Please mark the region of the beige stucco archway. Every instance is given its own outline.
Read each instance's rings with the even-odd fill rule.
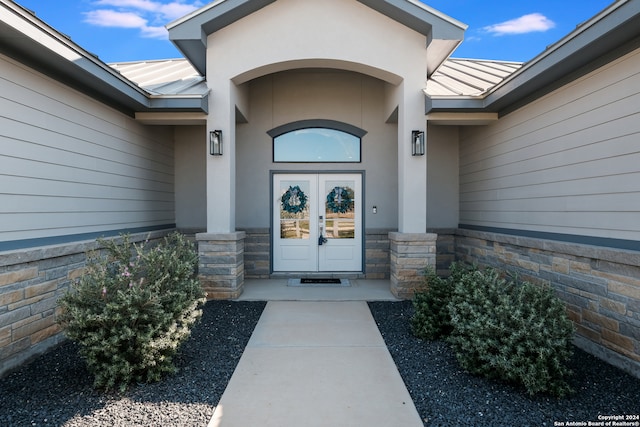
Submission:
[[[275,81],[284,75],[300,77],[303,73],[324,73],[324,89],[331,89],[326,80],[328,72],[339,76],[334,82],[358,79],[363,84],[378,85],[376,106],[383,117],[379,122],[383,124],[393,123],[395,131],[393,136],[395,165],[390,170],[394,171],[397,235],[410,236],[417,242],[431,237],[426,235],[427,201],[426,187],[427,175],[426,156],[412,156],[410,142],[412,130],[426,131],[423,90],[429,70],[437,60],[444,60],[443,51],[449,52],[462,40],[463,25],[446,19],[429,9],[404,0],[394,1],[390,10],[384,1],[329,0],[322,2],[280,0],[260,5],[253,11],[223,25],[209,25],[225,13],[215,13],[215,5],[177,25],[179,32],[189,27],[189,22],[207,33],[204,43],[207,61],[203,64],[210,93],[207,132],[220,129],[224,137],[224,156],[207,156],[206,164],[207,200],[207,233],[200,236],[202,241],[212,242],[222,238],[220,246],[235,257],[225,268],[230,270],[228,275],[213,274],[216,288],[225,288],[235,280],[240,282],[243,269],[242,253],[244,233],[237,231],[238,181],[238,155],[242,154],[241,127],[259,127],[265,107],[256,109],[256,97],[252,90],[271,76]],[[271,115],[270,128],[291,121],[305,119],[331,119],[350,123],[349,113],[323,112],[316,106],[306,108]],[[437,34],[453,34],[450,39],[433,37]],[[364,97],[352,103],[364,105]],[[208,14],[210,20],[197,22]],[[296,84],[288,82],[290,90]],[[203,266],[210,260],[205,256]],[[228,243],[235,242],[233,249]]]

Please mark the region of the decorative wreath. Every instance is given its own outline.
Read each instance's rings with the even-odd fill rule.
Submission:
[[[345,213],[351,209],[353,201],[347,189],[348,188],[336,186],[327,196],[327,200],[326,204],[328,209],[335,213]]]
[[[306,207],[307,201],[307,197],[304,193],[299,186],[290,186],[288,190],[281,196],[282,209],[287,212],[296,214],[303,211]]]

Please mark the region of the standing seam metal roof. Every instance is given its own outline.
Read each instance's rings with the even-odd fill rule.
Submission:
[[[522,67],[524,63],[516,62],[471,59],[461,59],[451,58],[446,60],[428,80],[425,92],[431,96],[449,97],[462,96],[482,96]]]
[[[469,97],[482,96],[523,66],[523,63],[515,62],[487,60],[450,58],[445,61],[432,76],[428,79],[425,92],[430,96],[445,97]],[[161,60],[115,63],[109,65],[124,76],[152,94],[165,95],[198,94],[206,92],[206,82],[186,59]]]
[[[108,64],[126,78],[153,95],[202,95],[208,91],[205,79],[200,75],[186,59],[169,59],[165,60],[159,60],[113,63]]]

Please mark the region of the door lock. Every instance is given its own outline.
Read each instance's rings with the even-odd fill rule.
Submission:
[[[318,241],[318,245],[321,246],[326,243],[327,243],[327,239],[324,236],[320,235]]]

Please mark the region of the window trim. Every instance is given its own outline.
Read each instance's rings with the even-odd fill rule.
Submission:
[[[278,126],[266,132],[272,139],[272,162],[275,163],[362,163],[362,137],[367,134],[367,131],[347,123],[332,120],[320,119],[311,119],[292,122],[284,125]],[[305,160],[297,161],[279,161],[275,159],[275,138],[291,132],[307,129],[314,129],[312,128],[337,130],[349,134],[359,139],[359,160],[355,161],[337,161],[317,162]]]

